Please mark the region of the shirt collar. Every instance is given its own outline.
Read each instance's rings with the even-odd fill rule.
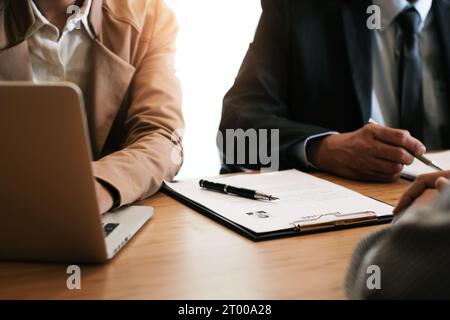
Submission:
[[[67,22],[65,28],[65,32],[70,32],[77,28],[78,23],[82,23],[81,24],[87,32],[91,38],[95,38],[94,33],[93,33],[88,20],[92,5],[92,0],[84,0],[84,2],[79,13],[70,17]],[[52,25],[48,20],[41,12],[34,2],[33,0],[28,0],[34,14],[36,21],[34,25],[30,30],[28,34],[30,36],[41,28],[45,25]]]
[[[409,7],[414,7],[418,12],[422,19],[422,23],[419,29],[422,29],[431,10],[433,0],[418,0],[414,3],[411,3],[406,0],[373,0],[374,5],[380,6],[381,12],[381,31],[386,30],[394,21],[397,16],[402,12]]]

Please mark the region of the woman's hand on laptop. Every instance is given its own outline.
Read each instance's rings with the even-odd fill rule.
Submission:
[[[433,200],[437,194],[443,190],[450,185],[450,171],[446,171],[444,172],[440,172],[419,176],[413,184],[404,194],[400,200],[397,206],[394,210],[394,214],[399,214],[407,209],[414,204],[420,205]]]
[[[99,206],[100,212],[100,214],[104,214],[108,212],[112,207],[114,203],[113,197],[109,190],[99,182],[97,181],[96,180],[95,185],[97,197],[97,201]]]

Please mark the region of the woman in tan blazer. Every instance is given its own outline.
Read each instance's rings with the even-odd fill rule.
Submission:
[[[132,0],[128,1],[106,0],[0,0],[0,81],[31,81],[79,79],[82,83],[94,159],[93,166],[97,180],[98,200],[103,213],[113,208],[129,204],[153,194],[159,190],[163,180],[174,178],[181,165],[181,138],[176,133],[184,126],[181,108],[181,89],[174,70],[175,43],[177,31],[177,25],[173,14],[162,0]],[[67,11],[69,5],[79,6],[81,10],[77,29],[70,29]],[[45,66],[54,64],[55,51],[64,58],[55,65],[62,68],[61,77]],[[62,43],[66,46],[71,46],[72,50],[64,50]],[[76,46],[72,41],[80,41]]]

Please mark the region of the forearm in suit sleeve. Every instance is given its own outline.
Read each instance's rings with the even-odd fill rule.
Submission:
[[[156,0],[154,9],[155,17],[152,35],[146,55],[138,68],[132,85],[131,94],[132,101],[128,111],[126,124],[128,135],[123,149],[105,157],[94,163],[95,176],[115,188],[120,193],[120,205],[126,205],[149,196],[158,191],[164,180],[172,179],[178,171],[181,165],[182,148],[180,135],[175,133],[184,128],[181,107],[181,88],[174,69],[175,42],[178,27],[174,16],[170,9],[161,0]]]
[[[255,38],[248,51],[234,85],[224,98],[222,119],[220,129],[223,137],[226,137],[226,129],[280,129],[280,143],[279,150],[281,168],[302,167],[302,162],[297,154],[292,149],[310,136],[327,132],[332,130],[290,120],[289,102],[289,90],[301,90],[301,88],[290,88],[290,70],[294,64],[290,55],[290,31],[291,25],[289,17],[290,1],[280,0],[262,0],[263,12],[256,33]]]
[[[386,229],[371,235],[362,241],[359,245],[352,260],[347,277],[347,292],[349,297],[353,299],[409,299],[450,298],[450,188],[434,205],[404,213],[402,217],[394,224]],[[381,290],[370,290],[367,285],[367,280],[370,275],[367,271],[368,267],[373,265],[379,266],[381,271]]]

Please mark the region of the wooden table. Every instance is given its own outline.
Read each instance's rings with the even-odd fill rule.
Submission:
[[[159,194],[143,203],[156,208],[156,215],[112,262],[103,266],[82,266],[82,290],[69,291],[66,286],[66,265],[56,265],[0,263],[0,299],[344,299],[344,280],[349,259],[355,246],[363,235],[382,227],[367,227],[257,243],[246,239],[162,194]],[[345,180],[322,174],[318,176],[394,205],[408,185],[405,180],[390,184],[367,184]]]

